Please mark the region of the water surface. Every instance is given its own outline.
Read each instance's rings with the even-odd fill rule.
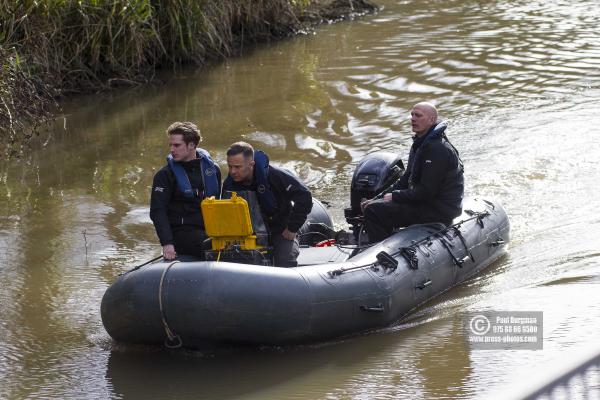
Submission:
[[[380,13],[351,22],[321,27],[315,34],[247,50],[243,56],[200,71],[184,71],[165,85],[72,99],[64,106],[65,114],[22,161],[0,162],[0,361],[0,398],[85,398],[336,399],[473,398],[514,385],[545,365],[566,359],[573,350],[597,339],[600,322],[600,217],[597,185],[600,180],[600,33],[600,4],[592,0],[544,1],[385,0]],[[213,353],[141,348],[114,344],[102,327],[98,308],[104,291],[119,273],[160,253],[148,212],[149,189],[154,172],[163,165],[167,149],[164,129],[175,120],[195,120],[204,133],[202,145],[224,166],[227,145],[242,138],[269,153],[272,162],[297,172],[317,197],[332,204],[331,212],[339,229],[345,227],[342,209],[349,204],[349,185],[354,166],[367,153],[379,150],[399,152],[406,158],[411,140],[408,112],[414,103],[424,100],[434,101],[450,126],[448,134],[466,164],[467,195],[491,197],[502,202],[511,217],[512,235],[509,254],[479,276],[441,296],[395,326],[373,333],[312,346],[285,348],[232,348]],[[484,351],[469,349],[462,326],[465,312],[482,310],[531,310],[544,312],[544,349],[540,351]]]

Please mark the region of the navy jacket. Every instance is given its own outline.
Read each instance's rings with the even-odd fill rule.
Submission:
[[[446,126],[443,122],[430,129],[426,135],[420,138],[415,137],[409,156],[407,167],[403,175],[393,188],[392,195],[395,202],[416,204],[433,212],[448,221],[461,214],[464,189],[463,165],[456,150],[447,139],[444,133]]]
[[[271,234],[284,232],[282,231],[287,228],[290,232],[297,232],[305,222],[312,208],[312,197],[310,192],[306,186],[296,177],[290,172],[282,168],[268,165],[268,180],[271,191],[275,197],[276,206],[274,210],[268,210],[261,202],[261,197],[257,195],[264,220]],[[223,184],[223,197],[226,197],[226,192],[237,191],[256,191],[257,187],[256,176],[251,185],[247,186],[234,181],[228,175]]]
[[[167,165],[161,168],[154,176],[150,204],[150,217],[154,224],[161,245],[174,244],[172,230],[184,226],[204,229],[203,219],[200,206],[200,202],[205,198],[204,187],[202,179],[200,158],[187,162],[180,162],[188,177],[194,193],[194,197],[186,197],[179,188],[171,168]],[[221,181],[220,169],[215,165],[219,186]]]

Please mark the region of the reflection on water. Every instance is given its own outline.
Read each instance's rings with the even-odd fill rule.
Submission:
[[[435,397],[445,394],[447,386],[454,387],[457,395],[463,393],[462,382],[468,380],[470,370],[468,349],[465,341],[449,347],[444,339],[459,334],[460,327],[452,322],[435,321],[427,325],[419,325],[391,334],[382,333],[377,335],[377,340],[367,337],[358,337],[348,340],[316,346],[287,348],[243,349],[230,349],[207,355],[197,352],[184,351],[173,353],[129,350],[125,353],[117,350],[111,352],[106,374],[115,392],[126,398],[134,396],[157,399],[175,395],[193,398],[196,393],[209,393],[212,399],[246,398],[261,399],[289,398],[294,399],[334,398],[372,398],[373,387],[390,398],[396,398],[409,388]],[[455,364],[451,370],[447,368],[450,363]]]
[[[600,124],[600,55],[599,40],[600,6],[594,1],[493,1],[438,0],[430,2],[386,0],[381,13],[348,23],[323,27],[315,34],[247,51],[245,56],[202,71],[186,71],[167,85],[105,95],[76,98],[65,105],[66,114],[23,161],[0,162],[0,324],[0,398],[270,398],[325,399],[400,398],[472,398],[489,389],[503,388],[546,362],[564,357],[564,352],[596,337],[600,322],[598,295],[600,250],[596,239],[600,233],[596,184],[600,181],[600,137],[595,130]],[[224,166],[225,150],[232,141],[244,139],[267,151],[273,162],[294,170],[320,199],[330,201],[335,222],[344,228],[342,209],[349,203],[349,182],[355,163],[366,153],[378,150],[398,151],[406,156],[410,142],[408,111],[419,100],[433,100],[450,123],[449,135],[465,160],[468,194],[495,197],[508,209],[512,225],[510,254],[482,275],[436,299],[396,327],[323,345],[296,348],[230,349],[214,353],[176,352],[114,345],[101,326],[99,306],[102,293],[118,273],[159,253],[147,206],[152,175],[163,164],[167,148],[163,130],[174,120],[196,120],[203,131],[203,146]],[[469,348],[461,329],[463,312],[492,309],[544,311],[544,351],[476,351]]]

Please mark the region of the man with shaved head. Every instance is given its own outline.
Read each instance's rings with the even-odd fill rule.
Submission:
[[[380,199],[363,202],[364,224],[370,242],[378,242],[391,235],[394,228],[408,226],[414,224],[439,222],[449,226],[453,219],[461,214],[464,189],[463,166],[457,151],[445,135],[446,124],[438,121],[438,111],[432,103],[420,102],[413,106],[411,113],[411,124],[414,135],[406,170],[398,182]]]

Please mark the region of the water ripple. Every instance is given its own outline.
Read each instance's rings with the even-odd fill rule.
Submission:
[[[599,223],[597,185],[600,180],[600,113],[599,3],[591,0],[507,0],[493,1],[435,0],[425,9],[421,0],[380,0],[385,8],[376,16],[320,29],[318,34],[254,49],[241,58],[173,80],[163,87],[142,89],[122,96],[77,98],[45,149],[32,149],[30,163],[0,172],[0,280],[0,330],[0,373],[2,398],[174,397],[178,397],[339,398],[461,398],[476,396],[480,388],[507,384],[506,371],[528,372],[578,335],[598,336],[597,284]],[[343,225],[353,167],[368,152],[387,150],[407,155],[411,140],[408,112],[414,103],[426,99],[435,102],[450,125],[447,133],[465,160],[467,194],[499,198],[510,214],[512,235],[509,255],[481,275],[432,301],[402,324],[342,343],[297,352],[275,349],[273,357],[236,351],[230,356],[196,360],[152,353],[135,364],[130,348],[119,356],[102,328],[98,310],[103,290],[127,264],[140,264],[161,250],[146,214],[150,183],[167,150],[163,130],[174,120],[196,120],[203,130],[204,146],[223,167],[228,145],[244,139],[265,150],[273,163],[294,171],[308,184],[316,198],[331,201],[334,221]],[[467,349],[459,327],[462,310],[502,308],[544,310],[545,352],[506,352],[501,356]]]

